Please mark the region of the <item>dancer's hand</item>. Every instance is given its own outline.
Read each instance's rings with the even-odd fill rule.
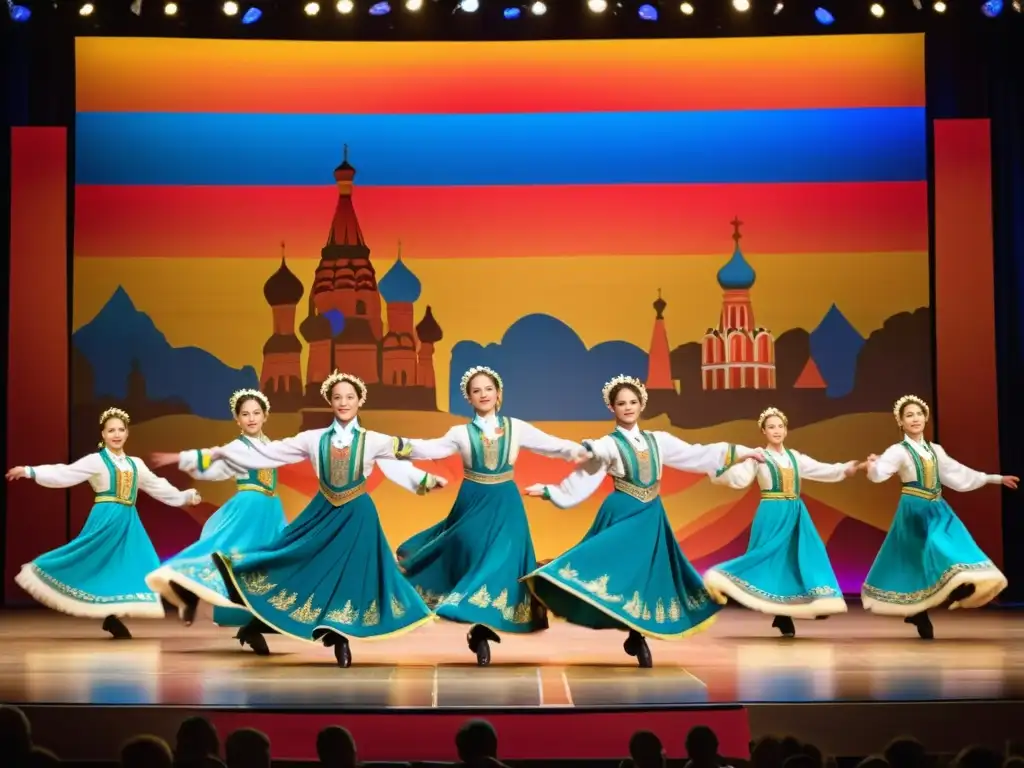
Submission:
[[[179,460],[179,453],[156,452],[151,455],[150,460],[151,466],[157,468],[177,464]]]
[[[431,489],[442,489],[448,484],[448,480],[444,477],[436,474],[432,474],[429,476],[433,479],[428,482],[432,482]]]
[[[543,484],[535,484],[524,489],[523,493],[527,496],[544,498],[546,494],[546,486]]]
[[[594,454],[585,448],[583,448],[577,452],[574,458],[574,461],[577,465],[586,463],[594,459]]]
[[[6,478],[8,481],[12,481],[29,477],[27,468],[23,466],[16,466],[7,471]]]
[[[743,454],[738,454],[736,457],[736,464],[747,460],[752,460],[758,463],[764,463],[766,459],[762,450],[758,449],[752,452]]]
[[[1002,481],[1002,485],[1010,489],[1016,490],[1019,482],[1019,478],[1015,476],[1003,476]]]
[[[871,465],[878,461],[879,456],[875,454],[870,454],[867,458],[865,462],[866,465]]]
[[[844,472],[845,477],[849,478],[855,475],[864,465],[863,463],[849,462]]]
[[[200,493],[196,490],[192,488],[192,497],[190,502],[189,502],[191,506],[196,506],[200,504],[202,500]]]

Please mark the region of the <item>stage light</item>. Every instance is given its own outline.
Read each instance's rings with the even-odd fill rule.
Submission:
[[[387,1],[375,3],[369,10],[369,14],[373,16],[380,16],[387,15],[392,9]]]
[[[79,11],[79,15],[85,17],[90,16],[94,12],[95,8],[92,3],[85,3],[80,6]]]
[[[744,12],[749,11],[751,5],[749,0],[733,0],[732,4],[734,9],[739,12]]]
[[[336,4],[336,9],[340,14],[345,15],[352,13],[354,6],[353,0],[339,0]]]
[[[590,10],[594,13],[603,13],[607,8],[607,0],[588,0],[588,6]]]
[[[479,0],[461,0],[458,7],[462,11],[466,13],[474,13],[479,10]]]
[[[784,2],[777,2],[775,6],[773,11],[773,15],[777,15],[781,13],[784,8]]]
[[[423,0],[406,0],[405,6],[408,11],[412,12],[416,12],[421,10],[423,4]]]
[[[175,16],[178,12],[178,7],[177,3],[171,2],[167,2],[164,7],[164,14],[167,16]]]
[[[688,2],[683,2],[680,6],[680,10],[682,14],[689,16],[694,14],[694,8],[692,4]]]
[[[1022,12],[1022,4],[1021,0],[1013,0],[1012,4],[1012,8],[1015,12],[1020,13]]]
[[[835,20],[833,15],[828,10],[821,7],[817,7],[814,12],[815,19],[822,25],[831,25]]]
[[[317,15],[320,11],[320,7],[319,3],[315,2],[308,2],[304,7],[304,11],[306,15],[311,17]]]
[[[521,9],[517,7],[511,7],[504,9],[503,14],[504,18],[510,20],[519,18],[521,14]]]
[[[981,10],[984,15],[989,18],[994,18],[1002,12],[1003,8],[1003,0],[987,0],[981,5]]]
[[[7,4],[10,18],[15,22],[27,22],[31,17],[31,10],[24,6],[13,4],[12,0],[7,0]]]
[[[255,23],[261,18],[262,12],[259,8],[251,7],[243,14],[242,20],[242,24],[247,25]]]
[[[239,11],[239,7],[237,3],[232,1],[224,3],[222,7],[223,13],[229,16],[233,16],[237,15]]]
[[[658,12],[655,6],[648,4],[642,4],[638,10],[638,15],[641,20],[648,21],[657,21],[658,17]]]
[[[873,3],[870,7],[870,11],[872,15],[876,18],[881,18],[885,15],[885,11],[884,7],[879,3]]]
[[[933,10],[938,13],[943,13],[946,11],[947,7],[946,3],[941,0],[937,0],[933,5]]]
[[[547,6],[542,2],[538,1],[533,3],[531,7],[531,12],[535,15],[539,16],[545,14],[547,10]]]

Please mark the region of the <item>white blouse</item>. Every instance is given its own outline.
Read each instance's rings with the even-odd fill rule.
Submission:
[[[334,422],[331,427],[304,431],[295,436],[265,443],[253,443],[251,447],[237,440],[214,449],[220,457],[237,471],[245,470],[274,469],[308,460],[319,478],[319,448],[322,435],[328,431],[332,431],[331,444],[340,449],[351,445],[356,430],[362,431],[355,418],[346,425]],[[376,465],[386,478],[412,492],[420,491],[425,477],[427,490],[437,485],[436,477],[417,468],[406,461],[395,459],[396,438],[366,429],[363,445],[363,477],[368,478]]]
[[[596,439],[585,441],[593,453],[594,458],[557,485],[535,485],[527,489],[532,491],[546,489],[552,503],[561,508],[570,508],[583,502],[598,489],[606,475],[619,478],[626,476],[618,446],[614,438],[607,435]],[[716,443],[708,445],[689,444],[666,432],[655,431],[649,433],[657,443],[659,460],[656,469],[656,478],[661,479],[664,466],[686,472],[712,475],[724,467],[731,446],[726,443]],[[616,430],[626,437],[632,447],[640,451],[648,451],[647,444],[639,427],[635,425],[630,430],[616,425]],[[740,446],[733,446],[738,453],[751,453],[750,449]]]
[[[110,472],[100,453],[96,452],[85,456],[71,464],[40,465],[26,468],[29,476],[40,486],[51,488],[67,488],[88,482],[96,494],[105,494],[111,490]],[[168,506],[181,507],[191,504],[197,493],[195,489],[178,490],[165,479],[153,473],[139,457],[130,457],[138,471],[137,485],[139,490]],[[102,449],[121,473],[131,473],[132,469],[127,456]]]
[[[951,458],[939,444],[931,443],[938,466],[939,483],[956,491],[964,492],[978,489],[987,484],[1002,484],[1003,475],[983,473],[965,466]],[[868,477],[872,482],[881,483],[896,475],[905,483],[918,481],[916,466],[908,452],[904,442],[891,445],[868,470]],[[933,460],[925,443],[906,436],[906,441],[921,458],[928,461]]]
[[[554,437],[519,419],[509,418],[511,442],[508,454],[508,464],[514,465],[520,449],[525,449],[542,456],[573,461],[585,452],[583,446],[578,443]],[[443,437],[432,439],[410,439],[408,442],[412,449],[411,458],[415,460],[439,460],[458,453],[461,457],[464,468],[472,468],[472,451],[468,424],[461,424],[451,428]],[[495,439],[500,423],[497,417],[481,418],[477,416],[474,421],[488,439]]]
[[[791,463],[786,451],[778,452],[766,447],[763,451],[766,457],[765,464],[749,459],[734,465],[712,479],[713,483],[736,489],[747,488],[756,480],[760,489],[766,491],[773,490],[773,479],[771,469],[768,462],[773,462],[780,468],[791,469]],[[830,483],[840,482],[845,479],[848,468],[857,465],[857,461],[829,464],[823,463],[796,451],[790,451],[796,460],[798,479]]]
[[[200,469],[200,455],[203,451],[195,450],[189,450],[179,452],[178,469],[197,480],[210,481],[222,481],[232,479],[247,479],[251,471],[239,466],[234,466],[222,459],[211,460],[207,469]],[[264,435],[259,438],[248,438],[251,442],[267,443],[271,442]],[[244,442],[236,438],[235,443],[245,446]],[[256,452],[251,448],[246,448],[251,452]]]

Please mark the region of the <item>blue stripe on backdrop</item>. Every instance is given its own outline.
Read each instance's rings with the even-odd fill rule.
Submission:
[[[671,183],[741,183],[917,181],[926,179],[925,113],[923,108],[711,112],[433,115],[316,115],[81,113],[77,115],[76,180],[81,185],[260,185],[275,186],[328,184],[346,143],[360,184],[397,186],[520,185]]]

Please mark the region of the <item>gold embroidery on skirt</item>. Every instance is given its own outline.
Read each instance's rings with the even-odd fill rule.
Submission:
[[[899,592],[888,590],[882,590],[865,583],[862,587],[862,595],[881,602],[904,605],[909,605],[923,601],[941,590],[956,575],[960,573],[968,573],[973,571],[996,570],[994,563],[989,559],[978,563],[968,564],[956,564],[947,569],[934,584],[926,588],[912,592]]]
[[[378,625],[380,621],[380,616],[377,601],[373,600],[368,608],[363,613],[362,622],[363,626],[370,627]]]
[[[359,611],[353,607],[351,600],[347,601],[342,609],[335,609],[327,613],[326,620],[335,623],[345,625],[350,625],[355,623],[359,616]]]
[[[321,608],[315,608],[313,605],[314,596],[312,593],[302,606],[291,613],[290,618],[300,623],[307,624],[312,624],[316,622],[322,612]]]
[[[682,620],[682,603],[679,597],[658,597],[653,600],[654,608],[653,615],[650,607],[652,601],[644,598],[639,591],[634,591],[632,597],[621,606],[622,611],[637,620],[650,621],[653,616],[655,623],[662,624],[667,622],[674,623]],[[567,582],[581,588],[590,594],[608,603],[622,603],[624,599],[623,595],[611,594],[608,589],[610,578],[607,574],[589,581],[580,579],[578,571],[572,569],[571,564],[567,563],[558,570],[558,575]],[[706,605],[711,599],[706,590],[701,589],[698,593],[685,595],[686,607],[691,610],[697,610]]]
[[[245,589],[250,594],[261,596],[265,595],[277,587],[277,584],[269,581],[268,575],[264,572],[243,573],[240,578]]]
[[[294,592],[289,592],[283,588],[278,594],[268,600],[269,604],[276,609],[282,611],[289,611],[298,600],[298,595]]]
[[[401,619],[405,614],[406,610],[404,605],[399,601],[397,597],[393,596],[391,598],[390,605],[392,616],[397,619]]]

